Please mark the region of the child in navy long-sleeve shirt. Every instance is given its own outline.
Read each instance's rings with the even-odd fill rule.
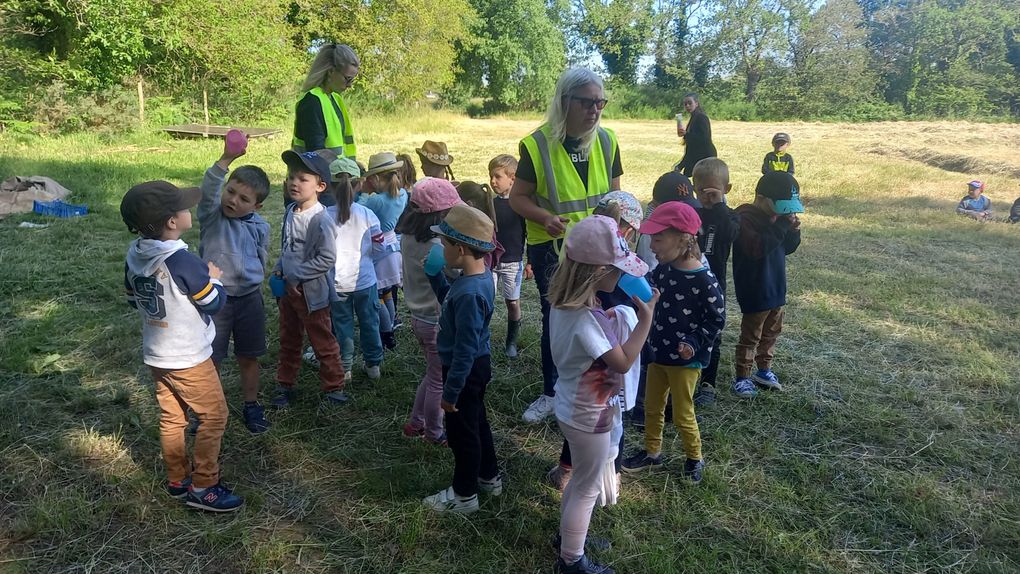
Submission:
[[[491,275],[484,263],[484,255],[495,249],[493,221],[482,212],[466,205],[454,205],[440,224],[431,228],[442,239],[442,258],[447,266],[462,269],[462,274],[450,287],[441,271],[443,265],[433,265],[427,262],[425,271],[441,305],[437,346],[443,369],[444,384],[441,405],[445,413],[445,422],[449,445],[454,454],[455,466],[452,486],[424,499],[426,505],[440,512],[471,513],[479,509],[478,491],[497,496],[503,491],[484,401],[485,390],[491,376],[489,325],[494,307],[494,287]],[[430,259],[436,259],[436,253],[430,253]]]
[[[129,230],[140,236],[131,243],[126,257],[124,282],[128,302],[141,315],[144,363],[151,368],[160,409],[160,441],[168,479],[166,489],[171,496],[184,499],[189,506],[217,512],[231,512],[243,505],[243,499],[220,484],[219,453],[228,413],[219,377],[210,357],[215,330],[211,317],[223,307],[226,295],[219,278],[223,274],[215,264],[205,262],[187,250],[187,244],[179,239],[192,225],[191,209],[200,201],[199,188],[180,189],[166,181],[151,181],[134,186],[125,194],[120,207],[122,217]],[[200,421],[193,448],[194,465],[189,464],[185,443],[188,407]]]
[[[766,388],[781,390],[779,379],[771,370],[775,344],[782,329],[787,288],[785,257],[797,250],[800,243],[800,222],[796,214],[804,211],[799,198],[799,185],[792,175],[779,171],[766,173],[757,183],[754,203],[740,206],[736,210],[740,216],[740,230],[733,252],[733,275],[736,295],[742,312],[741,333],[736,348],[734,394],[741,398],[750,398],[757,394],[756,384]],[[759,369],[752,374],[753,364]]]

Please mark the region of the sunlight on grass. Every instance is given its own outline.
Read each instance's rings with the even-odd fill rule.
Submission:
[[[714,141],[731,169],[731,207],[750,201],[772,133],[790,132],[805,204],[802,246],[790,258],[787,316],[774,364],[786,390],[743,402],[728,396],[740,312],[730,284],[717,405],[699,411],[707,466],[704,483],[693,489],[677,478],[683,447],[672,424],[664,430],[665,470],[625,479],[620,505],[595,511],[591,532],[612,538],[613,549],[596,554],[622,573],[673,574],[696,568],[708,572],[1020,572],[1020,382],[1015,376],[1020,347],[1020,228],[1000,223],[976,224],[952,213],[968,179],[982,178],[999,213],[1020,193],[1019,126],[937,122],[857,124],[713,122]],[[533,282],[523,285],[522,357],[514,362],[496,353],[487,400],[507,489],[500,498],[482,498],[482,510],[470,518],[437,516],[421,508],[419,499],[449,484],[451,451],[405,439],[401,433],[421,371],[422,355],[410,330],[397,331],[398,351],[387,355],[380,382],[368,383],[356,365],[351,403],[338,410],[320,407],[316,372],[306,367],[298,377],[299,399],[289,411],[268,413],[274,428],[264,435],[251,436],[240,422],[240,393],[236,363],[226,360],[221,376],[231,415],[222,450],[223,478],[248,500],[244,511],[229,517],[201,516],[166,497],[151,376],[141,361],[138,315],[122,301],[123,256],[130,237],[119,217],[118,200],[131,185],[152,178],[195,186],[222,149],[219,140],[174,140],[156,133],[115,137],[84,134],[46,140],[0,136],[0,173],[49,175],[68,186],[91,213],[29,235],[16,224],[44,219],[19,214],[0,222],[0,479],[1,571],[148,571],[245,572],[478,572],[545,572],[556,557],[548,542],[558,526],[559,495],[541,481],[558,456],[562,438],[555,424],[525,426],[519,415],[541,390],[538,305]],[[448,142],[457,179],[487,180],[487,160],[499,153],[516,153],[519,139],[540,125],[539,116],[473,119],[444,112],[416,111],[397,118],[357,117],[360,160],[384,150],[413,154],[425,139]],[[624,189],[647,201],[655,180],[682,155],[672,122],[605,120],[621,141]],[[271,260],[277,258],[286,134],[271,140],[253,140],[242,162],[265,167],[274,185],[261,213],[272,227]],[[262,360],[262,395],[272,388],[277,348],[277,309],[266,305],[270,353]],[[501,347],[505,312],[500,306],[493,321],[492,347]],[[642,447],[642,433],[626,428],[627,454]],[[198,228],[182,238],[197,251]]]
[[[139,467],[132,459],[129,451],[123,444],[123,438],[118,434],[106,435],[93,428],[83,428],[66,432],[63,441],[64,449],[73,457],[88,471],[95,474],[105,480],[119,481],[125,479],[130,478],[139,472]]]

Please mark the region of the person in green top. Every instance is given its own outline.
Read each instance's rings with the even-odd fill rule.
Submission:
[[[543,380],[543,394],[528,407],[523,416],[527,423],[537,423],[553,416],[553,402],[557,373],[550,351],[548,285],[558,263],[563,239],[569,227],[591,214],[604,195],[620,188],[620,177],[623,173],[616,136],[611,130],[600,127],[601,113],[607,102],[601,77],[591,71],[580,67],[567,70],[559,77],[543,126],[519,142],[520,157],[515,180],[510,192],[510,207],[526,220],[528,261],[532,268],[541,299],[543,325],[541,343]]]
[[[323,149],[329,149],[339,156],[345,156],[356,160],[357,150],[354,130],[350,114],[341,94],[352,85],[360,70],[360,59],[349,46],[341,44],[327,44],[320,49],[313,61],[302,87],[301,97],[296,105],[292,150],[298,153]],[[284,194],[285,202],[289,204],[289,196]]]

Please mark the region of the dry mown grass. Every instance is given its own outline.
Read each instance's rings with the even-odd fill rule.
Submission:
[[[981,178],[1000,213],[1020,192],[1019,126],[952,123],[786,124],[716,122],[716,144],[733,171],[732,205],[748,201],[772,132],[790,131],[807,206],[802,247],[791,257],[788,320],[776,364],[788,390],[743,403],[725,395],[701,415],[708,468],[704,485],[692,490],[667,472],[626,481],[620,506],[597,511],[592,529],[613,539],[614,549],[600,554],[621,572],[922,572],[1010,572],[1020,570],[1020,387],[1016,369],[1020,355],[1020,228],[998,223],[980,225],[951,214],[968,179]],[[493,426],[507,479],[507,493],[470,518],[433,516],[418,505],[419,498],[448,484],[450,453],[399,437],[423,362],[409,333],[401,333],[399,352],[388,356],[382,382],[374,386],[356,377],[352,404],[336,410],[320,409],[314,399],[315,373],[302,373],[303,402],[276,417],[270,434],[252,438],[234,416],[223,445],[224,477],[249,499],[244,511],[221,517],[191,513],[164,497],[151,383],[139,361],[137,316],[121,302],[120,279],[127,236],[117,214],[118,194],[143,178],[195,183],[218,152],[215,142],[175,141],[141,135],[114,142],[83,136],[47,141],[0,140],[0,175],[49,174],[79,192],[94,214],[38,231],[18,229],[19,216],[0,224],[0,572],[547,572],[555,556],[547,543],[558,522],[557,496],[539,481],[558,453],[560,438],[554,426],[526,427],[518,415],[541,388],[538,363],[538,310],[533,287],[525,285],[524,357],[514,363],[497,356],[490,396]],[[409,119],[360,121],[366,154],[390,148],[409,153],[426,138],[449,142],[459,178],[483,178],[488,158],[507,151],[538,121],[466,119],[439,113]],[[656,177],[679,158],[671,122],[611,122],[623,147],[624,188],[646,199]],[[278,154],[286,141],[256,142],[246,160],[266,167],[276,182],[283,176]],[[722,371],[728,374],[739,311],[731,300]],[[228,367],[223,377],[232,407],[239,401],[236,373]],[[270,197],[265,213],[275,227],[280,221],[279,197]],[[494,318],[494,345],[502,341],[503,310]],[[676,453],[681,445],[668,429],[666,449]],[[275,350],[264,360],[267,387]],[[636,447],[641,436],[629,430],[629,444]],[[948,165],[947,156],[973,163]]]

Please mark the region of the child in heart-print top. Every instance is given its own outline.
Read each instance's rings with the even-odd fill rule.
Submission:
[[[681,476],[696,483],[702,479],[703,462],[700,433],[694,410],[693,396],[701,370],[709,363],[713,346],[725,324],[725,302],[717,279],[703,262],[696,237],[701,221],[696,211],[684,202],[671,202],[659,205],[641,227],[641,233],[651,235],[651,248],[659,262],[652,274],[653,283],[662,292],[649,337],[655,360],[648,366],[645,393],[645,449],[626,459],[621,468],[627,472],[636,472],[662,465],[661,447],[667,396],[673,394],[673,420],[681,436],[686,459]]]

